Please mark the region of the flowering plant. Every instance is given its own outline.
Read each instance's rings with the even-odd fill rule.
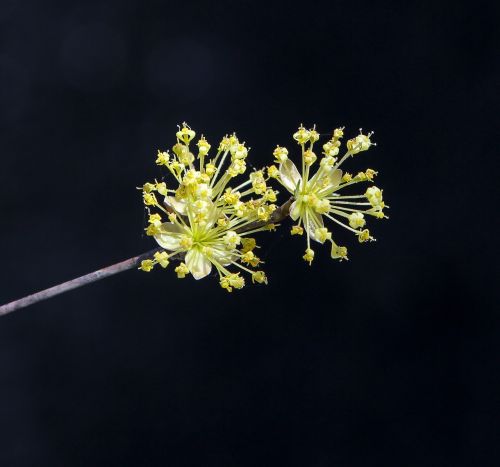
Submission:
[[[178,278],[184,278],[190,274],[198,280],[208,276],[214,268],[219,276],[220,286],[230,292],[245,286],[244,272],[250,276],[253,283],[268,283],[265,272],[258,268],[263,263],[255,252],[258,247],[254,234],[264,231],[275,231],[279,223],[289,216],[295,223],[291,229],[291,235],[306,235],[306,248],[303,259],[311,264],[315,254],[311,243],[331,242],[331,257],[340,260],[347,259],[347,248],[336,244],[332,232],[325,222],[339,225],[355,234],[361,243],[374,240],[366,226],[366,215],[379,219],[386,218],[382,190],[371,184],[362,194],[343,194],[345,188],[362,182],[371,183],[378,173],[371,168],[354,175],[339,169],[344,162],[375,145],[371,140],[372,133],[359,135],[347,141],[345,153],[339,158],[343,128],[334,129],[332,137],[322,146],[322,155],[319,161],[314,149],[321,136],[314,127],[308,130],[301,125],[293,137],[301,149],[301,171],[288,156],[289,152],[285,147],[277,146],[273,153],[276,163],[259,170],[254,170],[242,180],[247,171],[246,161],[249,150],[234,134],[225,136],[209,157],[211,146],[202,134],[194,145],[195,132],[185,122],[178,130],[172,151],[158,151],[156,164],[167,169],[175,181],[171,186],[164,181],[147,182],[140,188],[148,215],[147,236],[152,236],[158,245],[156,249],[0,306],[0,316],[112,275],[138,266],[142,271],[149,272],[157,265],[165,269],[173,260],[180,261],[175,268]],[[291,195],[281,205],[277,204],[278,191],[269,186],[270,182],[281,185]]]
[[[382,190],[372,185],[362,195],[343,195],[338,192],[349,186],[362,182],[372,182],[377,173],[371,168],[354,176],[347,172],[343,173],[340,167],[347,159],[372,147],[371,133],[359,135],[347,141],[345,154],[339,158],[343,128],[334,129],[333,136],[322,146],[323,152],[316,171],[312,175],[312,169],[318,158],[313,150],[320,137],[315,128],[308,130],[301,125],[293,137],[301,147],[302,159],[300,172],[288,156],[288,149],[278,146],[273,152],[276,164],[250,173],[244,181],[234,181],[245,173],[248,148],[234,135],[223,137],[214,156],[208,157],[211,146],[203,135],[196,144],[196,151],[191,145],[196,134],[185,122],[176,134],[177,140],[171,152],[159,150],[156,163],[167,168],[175,180],[175,188],[168,188],[165,182],[147,182],[142,186],[143,200],[149,215],[145,234],[153,237],[161,249],[141,262],[140,269],[149,273],[157,263],[165,269],[172,258],[184,259],[175,269],[178,277],[183,279],[189,273],[196,279],[203,279],[215,268],[218,272],[220,285],[230,292],[234,288],[242,288],[246,282],[241,272],[250,274],[253,282],[268,283],[264,270],[252,270],[263,262],[255,255],[256,241],[252,235],[258,232],[276,230],[277,222],[288,216],[297,223],[291,228],[291,235],[306,235],[307,246],[303,259],[311,264],[314,258],[311,242],[331,242],[331,257],[335,259],[347,259],[347,248],[336,244],[329,229],[324,224],[325,218],[341,226],[357,235],[360,243],[374,240],[366,226],[365,216],[385,218]],[[269,180],[274,180],[290,192],[291,198],[279,208],[275,203],[279,192],[268,186]],[[237,268],[233,273],[229,267]]]

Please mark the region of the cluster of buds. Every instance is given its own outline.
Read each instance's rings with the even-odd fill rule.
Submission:
[[[142,261],[140,269],[149,272],[157,265],[166,269],[173,258],[183,260],[175,269],[178,277],[183,278],[190,274],[196,279],[204,278],[215,268],[218,274],[220,286],[230,292],[245,286],[245,273],[250,275],[252,282],[267,283],[267,278],[263,270],[255,269],[263,263],[255,253],[257,245],[253,234],[262,231],[273,231],[276,227],[276,213],[283,210],[276,205],[278,192],[268,185],[273,178],[291,193],[286,211],[296,223],[291,230],[292,235],[307,235],[307,246],[303,259],[310,263],[315,259],[311,242],[331,242],[331,258],[347,259],[347,249],[334,243],[331,232],[324,224],[324,219],[328,219],[356,234],[360,242],[374,240],[365,226],[365,215],[384,219],[382,191],[371,185],[363,195],[340,195],[340,190],[360,182],[372,182],[377,172],[369,169],[354,176],[343,172],[339,168],[346,159],[372,147],[371,134],[362,133],[347,142],[345,155],[338,159],[344,128],[338,128],[323,146],[322,156],[313,176],[310,171],[318,159],[313,149],[320,136],[315,128],[307,129],[301,125],[293,137],[302,149],[302,168],[301,173],[288,157],[288,149],[278,146],[274,151],[275,164],[263,170],[255,170],[243,178],[247,171],[246,160],[250,149],[233,134],[222,138],[213,157],[209,156],[212,147],[202,135],[194,145],[196,134],[185,122],[176,134],[177,140],[171,151],[158,151],[156,164],[167,169],[177,182],[169,189],[164,181],[147,182],[141,187],[144,204],[149,214],[146,234],[153,237],[161,248],[152,258]]]
[[[361,182],[372,182],[377,173],[371,168],[354,176],[348,173],[343,173],[340,167],[347,159],[375,145],[371,140],[372,133],[364,134],[360,129],[360,134],[346,143],[346,152],[339,158],[341,140],[344,135],[344,128],[335,129],[331,138],[322,147],[322,155],[316,171],[312,174],[311,169],[318,159],[313,149],[320,136],[314,128],[308,130],[301,125],[293,137],[300,146],[302,153],[302,168],[301,172],[288,157],[288,149],[278,146],[273,153],[280,167],[272,166],[269,171],[278,182],[291,193],[294,200],[290,208],[290,217],[298,223],[291,228],[291,235],[302,235],[306,232],[307,246],[303,259],[310,263],[314,260],[314,251],[311,247],[311,240],[322,244],[329,240],[331,244],[331,257],[335,259],[347,259],[347,247],[337,245],[332,236],[332,232],[324,225],[326,220],[341,226],[355,234],[361,243],[374,240],[367,228],[365,216],[372,216],[379,219],[386,217],[383,211],[385,206],[382,196],[382,190],[374,186],[370,186],[363,195],[341,194],[343,189]]]
[[[245,284],[243,273],[248,273],[254,283],[268,283],[264,272],[256,269],[262,262],[255,253],[257,245],[252,235],[258,232],[273,230],[272,219],[277,193],[267,186],[268,177],[261,171],[255,171],[245,180],[230,186],[235,178],[245,174],[247,169],[246,164],[249,149],[234,135],[223,137],[214,156],[209,158],[211,146],[203,136],[196,142],[197,151],[190,146],[197,134],[184,123],[177,133],[177,141],[171,152],[158,150],[157,165],[166,167],[176,181],[176,188],[167,188],[165,182],[145,183],[142,188],[144,203],[149,214],[146,234],[153,237],[163,250],[141,263],[141,270],[150,271],[158,264],[165,269],[173,257],[184,259],[175,269],[178,277],[183,278],[190,274],[196,279],[204,278],[215,268],[219,275],[220,285],[228,291],[242,288]],[[236,272],[229,270],[235,268]]]

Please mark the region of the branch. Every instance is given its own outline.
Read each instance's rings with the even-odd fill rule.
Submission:
[[[8,314],[17,310],[72,290],[92,283],[119,273],[139,266],[142,260],[151,258],[155,252],[164,250],[161,248],[156,248],[147,252],[112,265],[60,284],[0,306],[0,316]],[[247,226],[247,231],[267,224],[280,222],[288,216],[290,205],[294,198],[290,198],[286,203],[276,209],[268,222],[257,222],[253,225]]]
[[[161,248],[156,248],[150,251],[104,268],[98,270],[85,275],[30,295],[15,301],[0,306],[0,317],[17,310],[39,302],[58,295],[73,289],[78,288],[116,274],[139,266],[142,260],[149,258],[157,251],[161,250]]]

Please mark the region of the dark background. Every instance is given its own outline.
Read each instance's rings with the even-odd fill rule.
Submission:
[[[330,261],[328,247],[316,247],[317,261],[309,268],[302,259],[303,241],[288,236],[288,224],[273,236],[261,239],[270,284],[226,294],[214,279],[177,281],[172,270],[144,273],[130,271],[0,319],[0,466],[15,466],[469,466],[494,465],[499,449],[498,339],[500,324],[492,293],[497,286],[495,254],[498,249],[497,208],[491,203],[498,180],[498,55],[498,16],[491,3],[399,2],[305,2],[299,5],[246,2],[49,2],[2,0],[0,11],[0,223],[0,304],[153,248],[154,244],[142,235],[143,211],[138,186],[160,174],[154,164],[157,149],[172,147],[177,124],[185,120],[214,145],[225,132],[236,131],[252,148],[250,159],[256,167],[269,163],[276,143],[295,149],[291,135],[301,121],[326,133],[343,124],[351,137],[361,128],[374,130],[377,147],[348,163],[352,172],[372,166],[390,207],[390,221],[371,223],[377,242],[360,246],[353,236],[335,230],[336,239],[350,248],[350,262]]]

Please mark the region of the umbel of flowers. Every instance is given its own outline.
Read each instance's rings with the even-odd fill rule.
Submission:
[[[209,156],[211,146],[203,136],[194,145],[195,132],[185,123],[176,134],[177,142],[170,151],[158,151],[156,164],[166,167],[175,180],[174,188],[169,188],[164,181],[143,184],[143,200],[149,214],[146,234],[153,237],[163,250],[156,253],[152,259],[142,261],[141,269],[148,272],[157,264],[166,269],[172,257],[180,257],[184,260],[174,269],[178,277],[183,278],[190,274],[196,279],[203,279],[215,268],[219,275],[220,285],[230,292],[234,288],[241,289],[245,284],[243,273],[248,273],[254,283],[267,283],[266,274],[261,270],[255,270],[262,263],[255,252],[257,245],[252,235],[260,231],[275,229],[270,217],[276,208],[276,192],[266,185],[268,180],[263,171],[254,171],[242,181],[240,176],[245,174],[248,149],[244,143],[240,142],[235,134],[223,138],[213,156]]]
[[[176,132],[177,141],[171,151],[158,151],[156,164],[167,169],[175,183],[170,187],[163,181],[148,182],[142,186],[143,200],[148,213],[147,235],[153,237],[161,248],[152,258],[142,261],[140,268],[148,273],[157,265],[165,269],[173,259],[183,260],[175,268],[178,277],[183,278],[190,274],[196,279],[203,279],[215,268],[219,276],[220,285],[229,292],[245,285],[245,273],[251,277],[252,282],[267,283],[265,272],[257,268],[263,263],[255,253],[257,245],[253,234],[262,231],[274,231],[276,218],[280,220],[284,211],[297,223],[291,229],[291,235],[306,235],[307,247],[303,258],[310,263],[315,259],[311,242],[331,242],[331,258],[347,259],[347,249],[336,244],[329,229],[324,224],[325,219],[352,231],[362,243],[373,239],[365,225],[365,215],[384,219],[382,190],[372,185],[361,195],[346,195],[339,193],[343,188],[362,182],[372,182],[377,172],[369,169],[354,176],[339,169],[348,158],[367,150],[375,144],[370,141],[371,134],[360,134],[347,142],[345,154],[339,158],[343,129],[336,129],[331,139],[324,144],[320,162],[313,149],[320,137],[315,128],[308,130],[301,126],[293,136],[302,149],[301,172],[288,157],[288,149],[278,146],[274,152],[276,163],[265,170],[254,170],[244,178],[247,171],[246,162],[249,149],[235,135],[225,136],[210,157],[211,145],[202,135],[194,144],[196,134],[186,123]],[[278,193],[267,184],[273,178],[291,194],[291,199],[278,209],[276,203]]]
[[[379,219],[386,218],[383,210],[385,206],[381,190],[372,184],[361,194],[343,194],[345,188],[361,183],[372,183],[377,172],[372,169],[367,169],[354,175],[348,172],[342,172],[341,165],[348,159],[368,150],[376,144],[371,142],[371,133],[363,134],[361,129],[359,135],[347,141],[344,153],[340,158],[341,140],[344,135],[343,127],[335,129],[331,138],[323,146],[320,160],[313,150],[320,137],[315,128],[308,130],[301,125],[293,137],[300,147],[302,152],[300,173],[295,164],[288,157],[288,149],[278,146],[274,151],[275,161],[279,164],[278,168],[274,165],[268,168],[269,175],[274,178],[292,194],[294,201],[290,208],[290,217],[297,222],[291,229],[291,235],[301,235],[305,232],[307,245],[303,259],[311,263],[315,254],[310,240],[323,244],[328,241],[331,245],[331,257],[335,259],[347,259],[347,247],[337,245],[332,236],[332,232],[325,222],[340,226],[355,234],[361,243],[374,240],[366,226],[366,218],[370,216]]]

